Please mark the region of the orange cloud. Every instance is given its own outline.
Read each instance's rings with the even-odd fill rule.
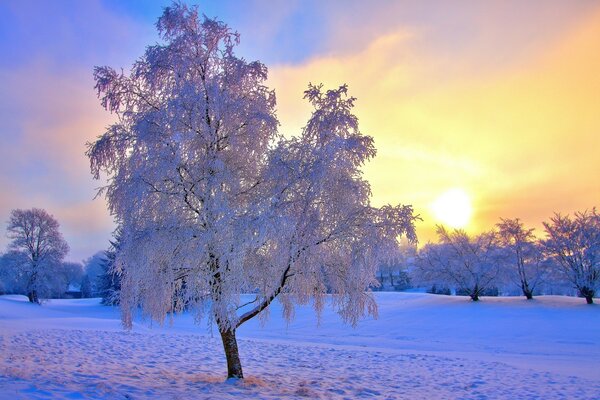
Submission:
[[[462,187],[473,196],[475,214],[469,229],[475,231],[491,228],[500,217],[520,217],[528,224],[539,227],[555,211],[568,212],[597,205],[600,198],[599,170],[600,124],[600,9],[538,46],[538,50],[497,68],[478,68],[478,54],[465,58],[473,64],[457,66],[465,60],[450,61],[444,56],[436,57],[436,52],[416,48],[423,42],[419,32],[398,31],[379,37],[364,49],[348,54],[318,57],[298,66],[281,65],[271,69],[270,82],[277,90],[279,115],[284,131],[297,133],[309,116],[310,110],[300,97],[308,81],[334,86],[347,82],[352,94],[358,98],[356,110],[363,131],[374,136],[380,153],[366,168],[366,175],[372,184],[375,203],[412,203],[425,220],[419,230],[422,240],[432,239],[435,220],[428,207],[440,193],[451,187]],[[446,66],[451,73],[444,76]]]

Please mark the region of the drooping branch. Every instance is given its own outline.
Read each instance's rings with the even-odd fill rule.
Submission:
[[[256,307],[240,316],[236,324],[236,329],[240,326],[245,322],[257,315],[269,306],[276,297],[280,294],[284,287],[289,277],[290,277],[289,272],[293,263],[290,262],[284,271],[280,280],[279,285],[275,290],[270,296],[264,298]]]

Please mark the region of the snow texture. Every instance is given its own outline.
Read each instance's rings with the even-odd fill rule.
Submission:
[[[157,398],[166,399],[315,398],[330,399],[378,398],[513,399],[597,399],[600,395],[600,308],[583,304],[579,299],[545,295],[529,302],[521,298],[485,298],[479,303],[470,303],[467,298],[403,293],[377,293],[376,298],[380,306],[380,319],[363,321],[356,330],[344,324],[336,313],[326,308],[319,327],[310,306],[298,307],[295,321],[288,324],[281,316],[281,304],[273,303],[271,320],[263,324],[254,319],[239,330],[241,356],[246,368],[246,380],[225,382],[226,367],[218,334],[213,337],[193,322],[193,315],[185,314],[175,317],[171,326],[149,326],[136,320],[131,332],[121,330],[118,308],[100,306],[97,299],[51,301],[42,307],[27,303],[23,296],[0,296],[0,399],[138,399]]]

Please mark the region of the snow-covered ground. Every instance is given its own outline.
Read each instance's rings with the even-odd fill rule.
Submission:
[[[178,315],[171,326],[159,327],[138,322],[130,333],[121,329],[118,308],[100,306],[97,299],[75,300],[53,300],[40,307],[28,303],[22,296],[0,296],[0,399],[95,398],[118,399],[210,399],[247,398],[276,399],[284,398],[483,399],[600,399],[600,306],[587,304],[581,299],[545,295],[529,302],[521,298],[485,298],[477,304],[464,298],[412,293],[376,293],[380,314],[378,320],[365,320],[355,329],[343,324],[332,310],[324,310],[319,327],[311,307],[298,307],[294,321],[288,325],[281,317],[281,311],[277,304],[272,307],[270,319],[263,325],[257,320],[250,321],[239,330],[239,345],[247,379],[243,382],[224,382],[225,362],[218,335],[211,336],[204,324],[195,325],[190,315]]]

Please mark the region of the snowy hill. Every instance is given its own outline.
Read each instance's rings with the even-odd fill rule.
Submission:
[[[241,356],[247,378],[245,382],[224,383],[225,363],[218,335],[211,337],[204,324],[195,325],[192,316],[183,314],[174,318],[172,326],[157,327],[138,322],[130,333],[121,329],[118,308],[101,306],[97,299],[53,300],[40,307],[28,303],[26,298],[18,296],[0,296],[0,398],[130,398],[360,398],[507,398],[572,398],[591,399],[600,397],[600,307],[587,305],[580,299],[547,295],[528,302],[521,298],[485,298],[479,303],[471,303],[464,297],[439,296],[417,293],[375,293],[379,307],[379,319],[362,321],[356,329],[343,324],[332,309],[325,309],[319,323],[311,307],[298,307],[294,321],[288,325],[282,318],[279,304],[272,305],[270,320],[263,324],[257,320],[250,321],[239,330]]]

